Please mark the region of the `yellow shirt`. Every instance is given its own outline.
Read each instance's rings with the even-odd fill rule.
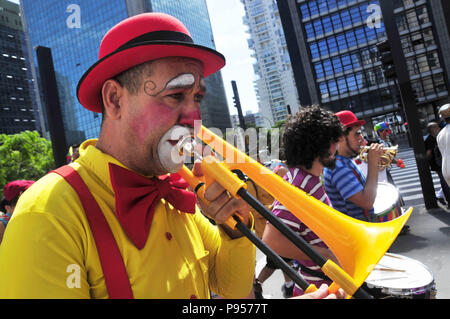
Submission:
[[[255,264],[255,248],[246,237],[232,240],[217,227],[213,225],[198,211],[194,214],[181,213],[162,199],[156,208],[149,237],[144,248],[138,251],[121,227],[115,215],[114,194],[109,177],[108,162],[123,166],[117,160],[95,148],[96,140],[89,140],[80,145],[80,159],[70,165],[78,171],[99,205],[113,233],[125,264],[135,298],[210,298],[210,290],[226,298],[241,298],[250,294]],[[4,274],[0,283],[0,298],[107,298],[108,296],[95,242],[79,198],[70,185],[59,174],[52,173],[41,178],[21,196],[13,216],[8,225],[0,249],[0,272]]]

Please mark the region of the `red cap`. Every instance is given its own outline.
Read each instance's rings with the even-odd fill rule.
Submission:
[[[367,122],[364,120],[358,120],[354,113],[350,111],[346,110],[338,112],[335,115],[338,117],[342,125],[346,128],[354,126],[361,126],[365,124]]]
[[[11,201],[17,197],[19,196],[19,194],[29,188],[35,181],[29,180],[17,180],[9,183],[4,187],[4,196],[7,201]]]

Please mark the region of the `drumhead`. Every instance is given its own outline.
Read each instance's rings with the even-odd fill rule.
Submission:
[[[418,294],[428,290],[434,286],[434,279],[430,270],[419,261],[401,255],[386,253],[367,278],[365,283],[370,287],[382,288],[383,292],[400,295],[405,295]]]
[[[374,215],[381,215],[386,212],[391,210],[397,204],[399,197],[399,193],[395,186],[389,183],[380,182],[377,186],[377,193],[373,207],[374,207]]]

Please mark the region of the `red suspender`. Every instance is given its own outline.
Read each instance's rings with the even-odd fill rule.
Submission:
[[[134,299],[133,294],[124,263],[118,247],[111,230],[99,206],[86,185],[77,171],[70,166],[66,165],[52,171],[63,177],[72,187],[77,193],[80,199],[94,237],[104,276],[109,298],[114,299]]]

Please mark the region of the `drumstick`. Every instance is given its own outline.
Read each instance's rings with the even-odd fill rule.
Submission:
[[[405,270],[390,268],[377,268],[377,266],[374,270],[386,271],[395,272],[406,272]]]

